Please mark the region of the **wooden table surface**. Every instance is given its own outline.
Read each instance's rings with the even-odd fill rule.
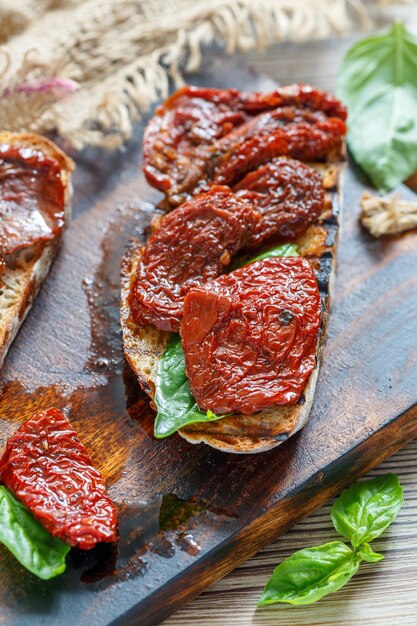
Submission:
[[[256,602],[274,567],[295,551],[307,546],[317,545],[339,538],[331,525],[329,513],[332,502],[313,513],[267,548],[245,563],[164,622],[164,626],[250,626],[321,626],[328,625],[347,626],[390,626],[396,624],[416,626],[417,622],[417,517],[417,439],[372,471],[369,477],[388,472],[396,472],[405,490],[405,503],[397,519],[387,532],[372,544],[375,550],[384,554],[384,560],[374,564],[362,564],[358,573],[342,590],[309,607],[295,607],[284,605],[256,610]],[[344,53],[358,37],[303,44],[280,44],[262,53],[252,52],[244,57],[252,66],[282,83],[300,81],[333,91],[335,87],[337,68]],[[392,10],[390,14],[405,18],[407,26],[417,34],[417,2],[407,6]]]

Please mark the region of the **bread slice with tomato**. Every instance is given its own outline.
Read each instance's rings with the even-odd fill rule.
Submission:
[[[303,427],[307,422],[313,402],[326,326],[333,280],[338,229],[342,196],[341,190],[343,167],[340,151],[327,163],[310,164],[321,174],[326,195],[326,199],[320,219],[293,243],[298,246],[299,254],[310,261],[315,271],[322,301],[322,318],[316,354],[316,364],[307,381],[300,399],[296,404],[278,405],[250,414],[236,413],[208,422],[194,423],[178,430],[179,435],[191,443],[205,443],[221,451],[242,454],[263,452],[281,444]],[[171,333],[160,330],[152,325],[138,325],[132,319],[129,302],[129,297],[143,250],[143,244],[132,242],[122,261],[121,280],[121,320],[125,355],[141,386],[150,397],[154,408],[155,393],[160,361],[170,341]]]
[[[68,222],[71,212],[71,174],[74,168],[74,162],[49,139],[32,133],[14,133],[5,131],[0,133],[0,175],[2,182],[0,189],[0,369],[10,347],[29,311],[58,251],[63,232]]]
[[[121,313],[125,354],[143,387],[158,410],[155,422],[155,436],[166,436],[176,431],[190,443],[206,443],[220,450],[237,453],[261,452],[280,444],[306,424],[313,401],[328,310],[338,229],[340,176],[347,113],[344,105],[330,94],[306,85],[294,84],[266,93],[184,86],[165,101],[156,110],[145,131],[143,145],[143,170],[149,183],[166,195],[162,206],[176,210],[163,220],[144,248],[135,244],[123,260]],[[217,208],[235,211],[237,201],[250,205],[251,217],[244,212],[238,223],[248,225],[242,239],[237,238],[238,227],[231,227],[232,218],[216,216],[210,226],[200,207],[206,203],[208,213],[214,214],[216,194],[225,194]],[[288,256],[283,250],[268,251],[266,245],[277,242],[298,244],[292,254],[306,259],[252,263],[259,255]],[[322,180],[306,163],[320,171]]]

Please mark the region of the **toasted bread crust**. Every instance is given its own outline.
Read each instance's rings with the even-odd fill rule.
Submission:
[[[125,356],[136,375],[141,386],[153,400],[155,392],[155,383],[159,361],[165,350],[171,333],[160,330],[150,325],[145,327],[138,326],[130,320],[130,311],[128,299],[131,287],[136,274],[136,269],[142,254],[143,246],[136,242],[132,242],[129,249],[122,259],[121,274],[121,323]]]
[[[11,345],[25,319],[48,272],[58,250],[61,236],[59,235],[44,246],[40,255],[35,255],[30,247],[19,252],[14,259],[13,267],[6,267],[1,277],[2,281],[0,288],[0,370]],[[53,158],[59,163],[61,171],[61,178],[64,188],[64,200],[65,220],[66,224],[70,218],[71,208],[71,173],[75,166],[72,160],[50,140],[33,133],[14,133],[6,131],[0,133],[0,143],[18,147],[29,147]]]
[[[324,313],[317,354],[317,364],[309,378],[301,400],[297,405],[276,406],[252,415],[234,415],[218,420],[206,423],[195,423],[179,431],[180,435],[191,443],[205,443],[221,451],[242,454],[263,452],[277,446],[303,427],[307,421],[312,406],[317,378],[329,303],[329,294],[332,284],[332,272],[325,277],[326,289],[323,298]],[[122,261],[121,282],[121,318],[125,355],[145,392],[153,399],[159,360],[164,352],[171,333],[162,332],[151,326],[139,327],[130,320],[128,300],[131,282],[134,278],[136,268],[141,256],[142,246],[138,243],[134,241]],[[337,188],[340,196],[341,165],[339,154],[336,159],[326,164],[311,164],[321,173],[325,190],[331,193],[331,210],[324,208],[322,223],[310,227],[300,240],[303,256],[310,257],[320,263],[320,257],[325,253],[335,253],[336,239],[328,245],[329,232],[325,220],[333,216],[338,203]]]

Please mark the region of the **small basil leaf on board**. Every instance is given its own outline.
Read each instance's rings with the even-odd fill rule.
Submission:
[[[395,519],[403,503],[403,490],[396,476],[391,473],[351,485],[348,489],[344,490],[332,506],[331,513],[332,522],[339,533],[351,541],[353,546],[357,547],[364,543],[368,543],[380,535]]]
[[[377,562],[383,559],[384,557],[382,554],[374,552],[372,549],[369,544],[365,543],[360,548],[358,552],[360,558],[365,561],[371,563],[373,562]]]
[[[396,22],[388,32],[361,40],[348,51],[340,67],[338,77],[337,94],[348,107],[348,144],[355,160],[367,173],[376,187],[382,191],[390,190],[411,175],[417,168],[417,38],[408,31],[402,23]]]
[[[305,605],[313,603],[330,593],[337,591],[357,572],[360,562],[360,557],[356,554],[344,543],[337,541],[333,541],[317,547],[309,548],[298,551],[284,561],[275,569],[258,602],[258,606],[276,603],[289,603],[295,605]]]
[[[183,427],[192,423],[212,421],[225,416],[218,416],[209,411],[200,411],[191,393],[185,367],[185,359],[180,336],[173,334],[164,353],[159,361],[155,393],[155,403],[157,407],[157,414],[154,427],[154,435],[158,438],[167,437]]]
[[[270,249],[254,257],[249,257],[247,256],[236,260],[232,265],[232,270],[234,270],[257,261],[263,260],[269,258],[275,257],[279,257],[298,256],[298,246],[292,243],[286,243],[288,244],[283,244]]]
[[[24,567],[41,579],[48,580],[64,572],[66,568],[65,558],[70,549],[69,545],[54,537],[37,521],[29,510],[4,486],[0,486],[0,540]]]

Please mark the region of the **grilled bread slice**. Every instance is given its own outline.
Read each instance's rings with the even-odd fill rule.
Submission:
[[[280,444],[304,426],[307,421],[312,405],[318,374],[321,352],[325,330],[334,269],[334,261],[341,202],[342,165],[339,153],[325,164],[310,164],[321,173],[328,200],[318,224],[311,226],[297,242],[300,253],[311,260],[316,271],[322,300],[323,316],[317,351],[317,364],[310,376],[301,398],[296,405],[276,406],[252,415],[235,414],[212,422],[196,423],[180,430],[179,434],[191,443],[205,443],[221,451],[242,454],[263,452]],[[140,327],[130,320],[128,298],[130,289],[143,248],[141,244],[133,242],[122,261],[121,280],[121,320],[125,355],[145,392],[153,399],[159,361],[166,348],[170,334],[152,326]]]
[[[6,354],[31,307],[34,300],[58,250],[62,231],[55,237],[40,247],[36,245],[23,248],[8,256],[5,260],[5,268],[0,277],[0,368],[2,367]],[[4,131],[0,133],[0,145],[7,145],[14,148],[29,148],[52,158],[58,162],[60,169],[60,175],[64,188],[64,220],[66,225],[70,217],[71,208],[71,173],[75,167],[72,160],[50,140],[32,133],[13,133]]]

